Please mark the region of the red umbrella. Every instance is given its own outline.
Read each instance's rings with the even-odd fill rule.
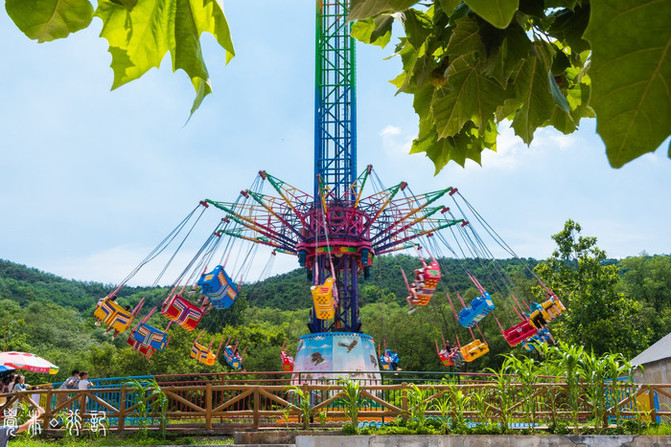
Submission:
[[[33,354],[29,353],[10,351],[12,352],[0,352],[0,364],[15,369],[24,369],[28,371],[40,373],[57,374],[59,370],[59,367],[44,359]]]

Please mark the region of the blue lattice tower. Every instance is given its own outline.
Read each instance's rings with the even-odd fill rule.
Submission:
[[[316,37],[316,62],[314,175],[320,177],[322,186],[326,188],[331,199],[344,199],[349,188],[355,181],[357,175],[356,124],[355,40],[350,36],[351,25],[347,20],[348,0],[326,1],[317,0]],[[314,197],[318,198],[320,193],[318,180],[314,182]]]
[[[355,43],[351,35],[351,25],[347,20],[348,0],[324,1],[318,0],[316,22],[316,65],[315,108],[314,189],[315,206],[311,221],[315,241],[311,251],[320,283],[330,274],[332,261],[336,274],[339,303],[333,321],[327,325],[325,321],[316,318],[314,308],[308,327],[312,333],[332,330],[357,332],[361,329],[358,314],[358,277],[361,264],[361,247],[368,245],[357,229],[365,216],[355,209],[352,186],[356,179],[356,114]]]

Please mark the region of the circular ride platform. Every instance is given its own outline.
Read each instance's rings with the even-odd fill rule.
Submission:
[[[379,379],[379,365],[373,338],[366,334],[347,332],[324,332],[304,335],[299,339],[293,372],[300,373],[302,381],[313,380],[333,380],[345,375],[353,379]]]

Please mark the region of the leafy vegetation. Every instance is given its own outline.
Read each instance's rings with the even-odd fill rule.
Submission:
[[[101,36],[108,41],[114,75],[113,89],[140,77],[151,68],[158,67],[167,52],[171,53],[173,71],[183,69],[190,78],[196,92],[191,114],[199,107],[205,96],[212,92],[209,76],[202,53],[200,37],[203,32],[211,33],[227,54],[227,62],[235,55],[227,21],[220,2],[216,0],[193,2],[186,0],[98,0],[96,11],[88,0],[5,0],[5,7],[8,14],[20,30],[30,38],[42,42],[63,38],[90,25],[93,17],[98,17],[103,23]]]
[[[390,42],[393,24],[399,22],[404,31],[393,53],[402,59],[403,71],[392,83],[402,92],[414,95],[413,106],[420,119],[418,135],[413,144],[412,153],[426,153],[439,172],[450,160],[464,165],[467,158],[479,163],[484,149],[496,150],[497,124],[509,120],[516,134],[529,145],[537,128],[550,126],[566,134],[576,130],[582,118],[597,116],[597,130],[606,145],[608,158],[612,167],[619,167],[639,156],[656,150],[671,133],[671,94],[664,80],[671,77],[671,32],[662,17],[671,15],[671,4],[649,0],[634,3],[624,0],[605,2],[582,0],[557,1],[537,0],[464,0],[400,1],[352,0],[350,19],[358,19],[353,28],[353,36],[364,42],[384,47]]]
[[[529,145],[537,128],[551,126],[563,133],[575,132],[582,118],[597,116],[597,131],[603,139],[611,166],[619,167],[641,155],[656,150],[671,133],[671,94],[665,81],[671,77],[671,32],[666,21],[671,14],[671,3],[652,0],[595,2],[588,0],[431,0],[427,2],[408,0],[351,0],[350,20],[355,20],[353,36],[364,42],[384,47],[390,42],[394,21],[401,23],[404,32],[393,53],[402,58],[403,72],[392,81],[399,91],[413,95],[413,106],[420,118],[419,131],[411,152],[425,152],[439,172],[450,160],[464,165],[467,158],[479,163],[483,149],[496,150],[497,124],[508,119],[516,133]],[[196,92],[191,114],[198,108],[204,98],[212,90],[199,39],[204,31],[212,34],[231,60],[234,53],[229,27],[219,1],[211,0],[200,2],[157,0],[99,0],[95,10],[89,0],[5,0],[6,11],[20,30],[30,38],[42,42],[62,38],[87,27],[95,16],[103,22],[101,37],[108,39],[114,75],[113,89],[143,75],[149,68],[158,67],[165,54],[170,51],[173,71],[183,69],[189,76]]]

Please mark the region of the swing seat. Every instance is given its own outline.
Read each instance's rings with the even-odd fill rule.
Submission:
[[[115,330],[115,335],[123,332],[129,328],[134,318],[133,314],[114,301],[107,298],[95,309],[94,314],[95,318],[101,323],[105,325],[110,329]]]
[[[284,371],[290,372],[293,371],[294,363],[294,357],[290,356],[283,351],[281,351],[280,354],[282,363],[282,367]]]
[[[333,295],[334,277],[330,277],[325,280],[324,284],[310,287],[313,300],[315,315],[318,319],[323,320],[334,318],[336,303]]]
[[[396,369],[398,365],[399,361],[399,357],[397,353],[395,353],[390,350],[386,350],[379,358],[379,363],[382,370],[387,371],[392,371]]]
[[[540,317],[545,321],[546,325],[553,319],[545,310],[535,310],[528,314],[529,321],[532,326],[539,330],[545,326],[540,322],[535,321]]]
[[[447,354],[443,354],[439,352],[438,355],[443,365],[447,367],[454,365],[454,362],[452,357]]]
[[[413,301],[413,304],[420,306],[424,306],[428,305],[433,295],[441,277],[440,269],[438,263],[433,260],[430,265],[424,269],[424,287],[416,292],[417,300]]]
[[[190,356],[200,362],[210,366],[214,365],[217,357],[215,353],[206,347],[194,341],[190,355]]]
[[[461,310],[458,314],[459,319],[458,320],[459,324],[466,328],[470,328],[474,326],[478,323],[495,308],[494,304],[489,293],[485,291],[482,296],[474,298],[471,302],[470,305]]]
[[[129,336],[128,340],[127,338],[127,343],[136,351],[145,356],[149,359],[153,354],[156,350],[148,346],[143,345],[137,342],[131,337]]]
[[[155,328],[146,323],[140,323],[136,330],[132,332],[129,338],[129,345],[131,339],[136,343],[141,345],[150,347],[155,350],[163,351],[168,344],[169,338],[166,332]]]
[[[511,347],[516,346],[526,339],[531,337],[539,331],[531,325],[531,323],[527,320],[521,322],[507,330],[503,331],[503,335],[506,340]]]
[[[548,344],[552,340],[551,335],[548,329],[545,328],[538,330],[537,334],[522,342],[523,346],[526,350],[530,352],[536,349],[538,345],[544,344]]]
[[[563,304],[559,299],[550,298],[541,304],[542,308],[550,315],[551,319],[555,318],[566,310]]]
[[[217,266],[211,272],[203,274],[197,283],[201,288],[202,293],[208,297],[214,308],[219,309],[227,309],[233,304],[238,294],[238,289],[221,265]]]
[[[487,343],[477,339],[462,347],[460,351],[463,357],[466,362],[471,362],[481,357],[489,352],[489,348]]]
[[[238,354],[234,354],[232,346],[226,346],[223,353],[226,363],[232,368],[236,370],[242,369],[242,361]]]
[[[173,321],[188,331],[194,330],[204,315],[203,309],[195,305],[184,298],[180,295],[174,295],[169,301],[165,302],[161,311],[161,314],[170,320]]]

